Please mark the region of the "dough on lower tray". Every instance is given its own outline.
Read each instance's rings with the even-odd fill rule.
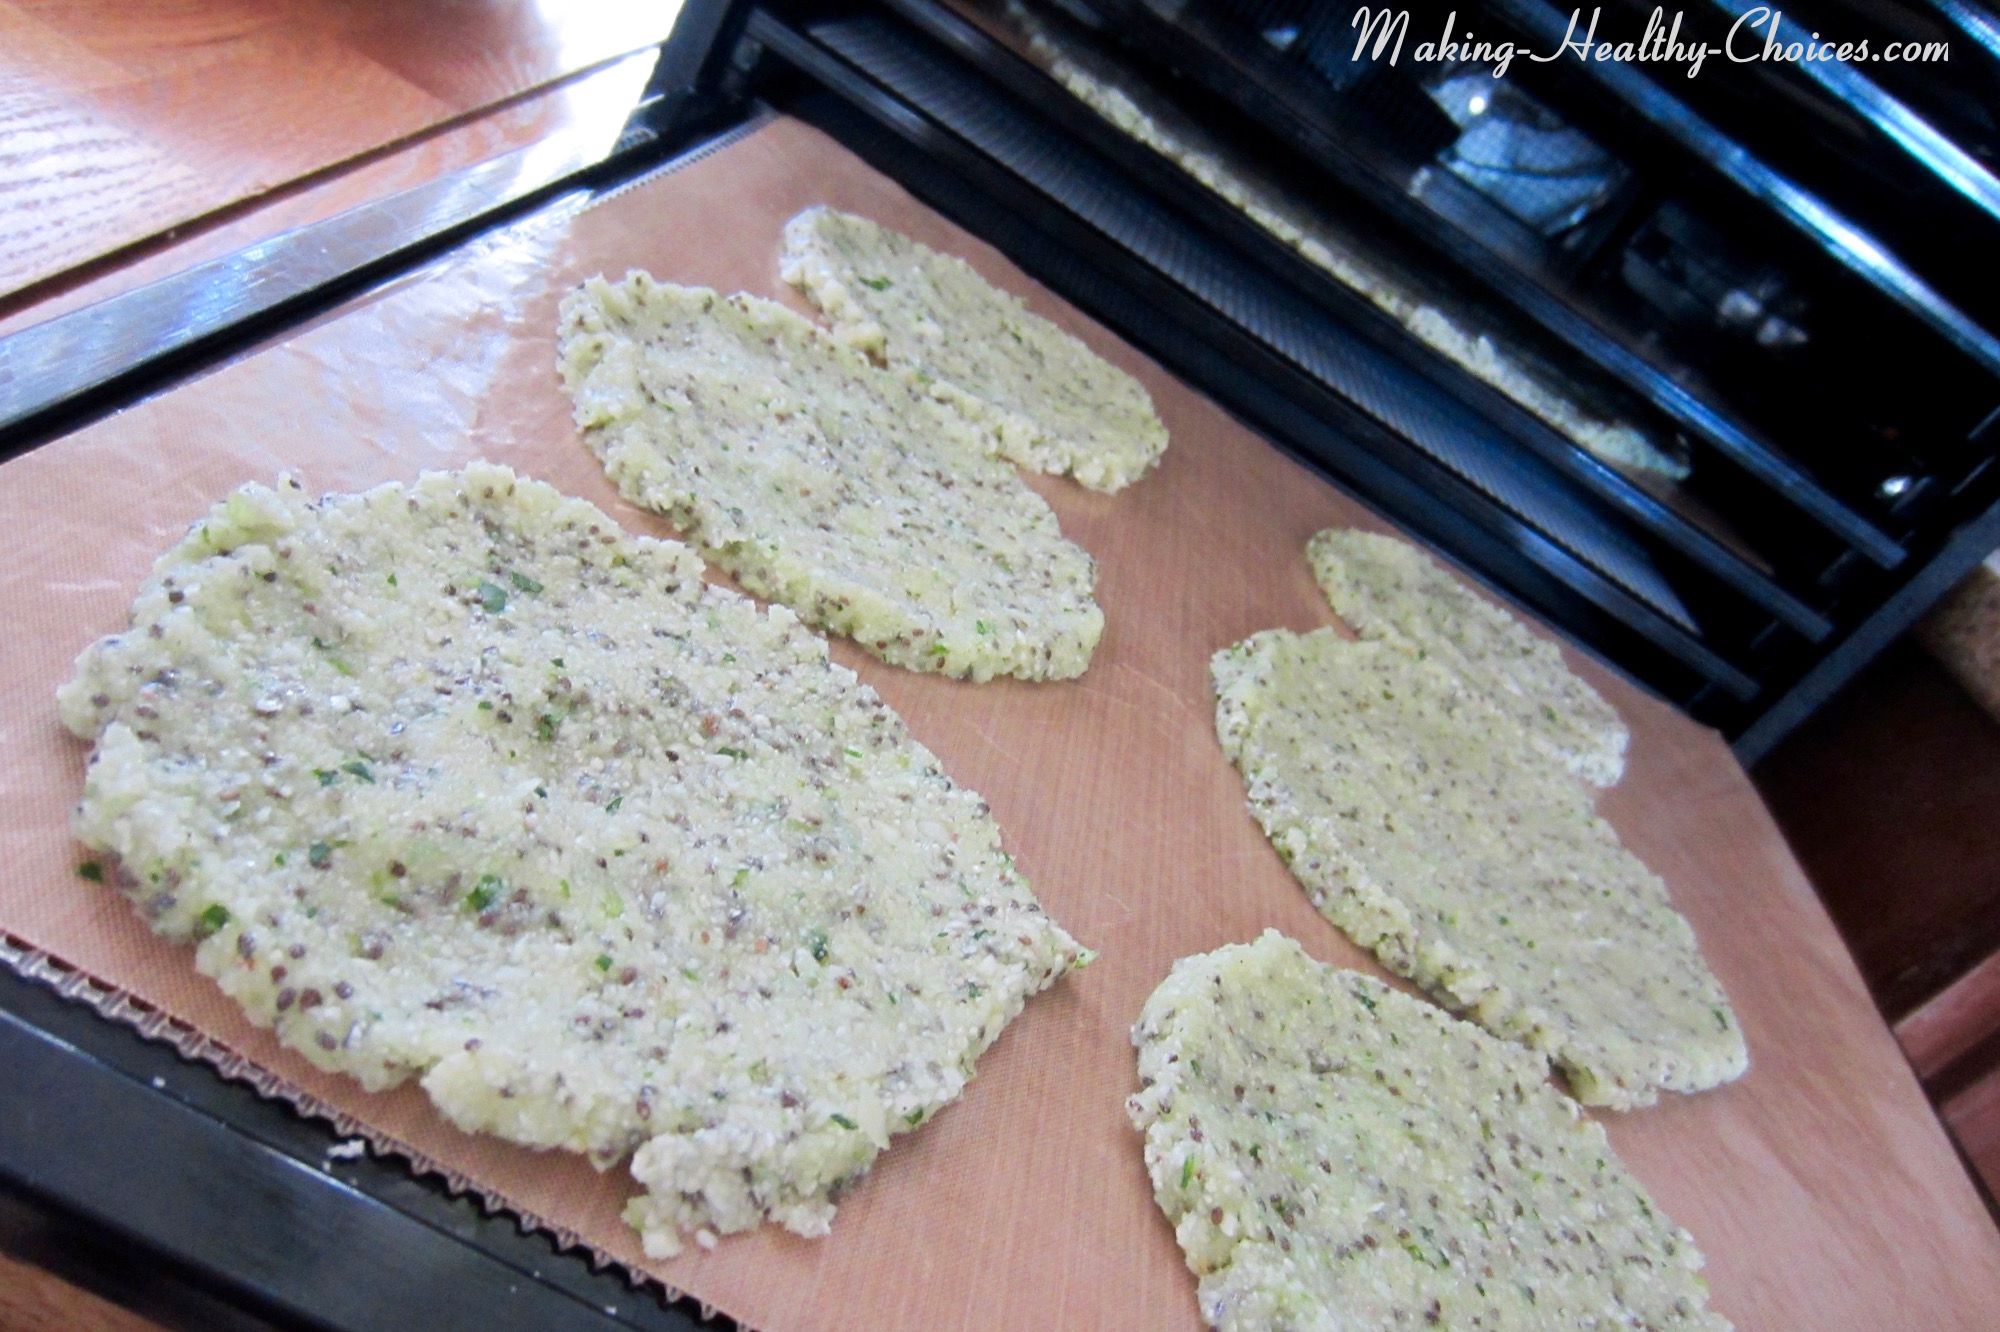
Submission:
[[[1363,297],[1429,347],[1595,455],[1619,467],[1680,481],[1691,473],[1684,449],[1669,450],[1632,424],[1587,407],[1553,367],[1511,348],[1470,309],[1443,310],[1392,264],[1363,251],[1287,191],[1236,164],[1233,155],[1194,121],[1090,51],[1062,38],[1014,0],[1005,5],[1006,20],[1022,35],[1028,56],[1099,117],[1168,160],[1334,280]]]
[[[1421,650],[1447,665],[1524,728],[1538,746],[1559,757],[1577,775],[1597,786],[1614,786],[1621,778],[1629,733],[1611,705],[1566,666],[1559,648],[1526,628],[1505,609],[1470,589],[1411,542],[1354,529],[1325,529],[1308,542],[1307,556],[1316,578],[1336,613],[1363,638],[1390,642],[1409,650]]]
[[[650,1189],[627,1210],[653,1254],[773,1219],[807,1236],[827,1230],[831,1190],[865,1172],[879,1150],[959,1095],[981,1053],[1030,996],[1079,962],[1078,945],[1040,909],[979,796],[954,784],[894,713],[788,612],[703,583],[701,560],[680,544],[628,536],[598,509],[491,464],[311,503],[295,481],[233,494],[159,561],[134,603],[131,629],[87,648],[58,702],[69,729],[96,742],[74,828],[81,842],[113,859],[118,882],[155,931],[196,945],[195,964],[285,1044],[376,1091],[414,1076],[453,1123],[537,1147],[586,1151],[605,1166],[637,1147],[632,1173]]]
[[[663,515],[756,594],[787,604],[811,625],[843,633],[890,664],[982,681],[1003,674],[1038,680],[1071,678],[1084,672],[1103,628],[1092,557],[1062,536],[1053,512],[992,449],[990,432],[775,302],[661,283],[638,271],[616,284],[593,278],[562,302],[559,365],[585,439],[627,499]]]
[[[1439,663],[1385,643],[1349,641],[1330,628],[1306,634],[1269,630],[1214,655],[1219,740],[1244,777],[1252,812],[1323,915],[1385,963],[1491,1031],[1543,1050],[1564,1070],[1579,1100],[1621,1108],[1651,1103],[1660,1090],[1698,1091],[1735,1079],[1748,1067],[1743,1035],[1725,995],[1662,883],[1593,811],[1589,790],[1536,748],[1518,725]]]
[[[1169,439],[1144,387],[1051,322],[1027,310],[1021,299],[990,284],[959,257],[938,253],[870,220],[817,206],[794,217],[785,227],[783,274],[832,320],[836,335],[909,374],[924,387],[992,430],[1003,456],[1038,471],[1069,475],[1092,489],[1114,492],[1139,479],[1161,458]]]
[[[1148,1001],[1133,1033],[1142,1090],[1128,1102],[1156,1195],[1198,1280],[1201,1312],[1222,1330],[1423,1328],[1727,1330],[1728,1322],[1708,1308],[1694,1239],[1664,1215],[1615,1156],[1602,1129],[1547,1083],[1543,1060],[1365,976],[1315,962],[1292,940],[1269,930],[1259,940],[1180,960]]]

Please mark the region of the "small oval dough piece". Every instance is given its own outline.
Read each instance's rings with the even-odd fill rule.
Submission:
[[[912,375],[922,385],[993,431],[1003,457],[1041,472],[1069,475],[1089,488],[1112,493],[1141,478],[1161,458],[1169,439],[1144,387],[1056,325],[1029,311],[1017,295],[995,288],[962,259],[937,252],[866,218],[815,206],[790,220],[785,229],[782,274],[832,320],[836,336]]]
[[[1597,786],[1614,786],[1621,778],[1630,735],[1617,713],[1591,686],[1569,670],[1557,646],[1532,632],[1505,609],[1470,589],[1410,542],[1355,529],[1325,529],[1309,541],[1307,555],[1316,578],[1336,613],[1360,636],[1427,653],[1456,672],[1520,725],[1539,747],[1562,760],[1579,777]]]
[[[1314,962],[1295,941],[1269,929],[1259,940],[1180,960],[1147,1002],[1133,1033],[1142,1090],[1128,1102],[1157,1198],[1196,1274],[1202,1316],[1223,1332],[1405,1328],[1572,1329],[1639,1328],[1726,1332],[1729,1322],[1708,1308],[1694,1239],[1662,1213],[1614,1154],[1602,1129],[1546,1083],[1546,1063],[1369,977]]]
[[[1218,737],[1245,779],[1251,810],[1319,910],[1360,945],[1490,1031],[1544,1051],[1562,1067],[1580,1101],[1622,1108],[1652,1103],[1660,1090],[1699,1091],[1740,1077],[1748,1065],[1743,1035],[1722,988],[1702,959],[1692,928],[1672,905],[1663,882],[1621,844],[1614,829],[1593,811],[1588,789],[1534,747],[1520,728],[1447,669],[1385,643],[1348,641],[1331,628],[1301,635],[1280,629],[1260,633],[1214,657]]]
[[[782,306],[753,297],[664,284],[636,271],[616,285],[595,277],[564,299],[559,362],[583,437],[627,499],[664,516],[753,592],[792,607],[809,624],[840,632],[890,664],[983,681],[1002,674],[1037,680],[1073,678],[1085,670],[1103,627],[1091,556],[1062,537],[1053,510],[991,452],[982,429]]]
[[[121,886],[156,932],[197,943],[195,964],[285,1044],[376,1091],[414,1076],[454,1124],[532,1146],[586,1151],[604,1166],[639,1146],[633,1173],[652,1190],[627,1211],[655,1255],[673,1251],[681,1230],[736,1231],[770,1218],[808,1236],[826,1231],[833,1187],[865,1171],[878,1151],[960,1093],[980,1053],[1031,995],[1078,961],[1078,946],[1039,909],[980,797],[953,783],[893,713],[788,612],[703,583],[701,560],[680,544],[628,536],[592,505],[481,464],[311,504],[295,482],[238,491],[161,558],[136,598],[131,629],[87,648],[58,702],[69,729],[96,742],[74,824],[79,841],[115,860]]]

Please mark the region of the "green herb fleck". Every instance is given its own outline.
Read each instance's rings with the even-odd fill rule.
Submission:
[[[724,746],[715,751],[719,754],[746,761],[749,756],[745,751],[732,747]]]
[[[1190,1186],[1195,1172],[1195,1159],[1190,1155],[1184,1162],[1181,1174],[1180,1187],[1185,1190]]]
[[[231,916],[227,908],[219,904],[212,904],[199,914],[197,931],[205,936],[220,930],[229,923]]]
[[[375,780],[371,771],[363,761],[355,760],[342,765],[342,770],[355,776],[369,784],[374,784]]]
[[[905,1117],[906,1124],[913,1127],[921,1123],[924,1118],[924,1112],[921,1108],[909,1112]]]
[[[556,737],[561,720],[553,713],[543,713],[538,717],[536,726],[538,738],[546,742],[552,742]]]
[[[863,751],[857,748],[851,747],[847,747],[843,750],[847,756],[858,760],[864,758]]]
[[[96,883],[102,883],[104,879],[104,872],[102,864],[95,860],[86,860],[76,866],[76,873],[80,878]]]
[[[381,903],[394,909],[401,909],[403,904],[400,896],[394,893],[384,893],[378,899]]]
[[[609,954],[599,954],[595,959],[595,965],[602,972],[608,972],[613,964],[613,960]]]
[[[991,635],[993,631],[990,625],[985,620],[977,620],[975,623],[976,632],[981,635]]]
[[[280,852],[274,856],[273,864],[277,867],[283,867],[286,863],[286,857],[284,853]]]
[[[608,915],[615,918],[622,915],[624,908],[622,898],[617,892],[607,892],[606,897],[606,910]]]
[[[829,1116],[834,1123],[848,1130],[856,1130],[858,1126],[855,1121],[836,1111]]]
[[[467,895],[467,904],[477,913],[483,913],[497,900],[504,887],[504,883],[497,875],[489,873],[481,877],[475,886]]]
[[[815,930],[809,933],[806,940],[809,950],[816,961],[824,963],[829,955],[829,941],[825,931]]]
[[[740,868],[734,874],[732,880],[732,887],[740,887],[747,883],[750,876],[750,871],[746,868]]]
[[[398,585],[397,575],[392,572],[387,575],[386,581],[388,585],[393,587]]]
[[[494,710],[492,702],[487,700],[481,700],[477,705],[477,709],[490,712]]]
[[[313,842],[308,849],[308,861],[314,868],[324,869],[330,866],[333,847],[324,842]]]
[[[312,638],[313,647],[329,654],[328,660],[337,672],[344,676],[352,676],[354,672],[345,662],[338,657],[333,655],[334,647],[316,636]]]
[[[338,781],[338,772],[334,770],[315,769],[312,770],[321,787],[330,787]]]
[[[536,796],[543,799],[548,798],[548,793],[545,787],[538,785],[534,788]]]
[[[518,572],[509,572],[509,580],[515,589],[528,594],[537,594],[543,591],[543,585],[537,581]]]
[[[935,644],[931,649],[931,655],[942,658],[949,655],[949,648],[943,643]]]
[[[480,603],[488,614],[497,614],[505,611],[508,603],[508,597],[505,589],[490,581],[482,580],[477,586],[476,590]]]
[[[863,277],[858,279],[863,284],[878,292],[886,291],[893,285],[891,280],[885,277],[877,278],[869,278]]]
[[[604,809],[607,814],[612,814],[617,812],[622,805],[622,795],[614,798],[605,805]]]
[[[1378,1012],[1378,1004],[1376,1000],[1366,993],[1357,991],[1354,997],[1372,1014]]]
[[[565,662],[563,658],[556,657],[551,659],[551,664],[558,668],[565,668]]]
[[[975,1000],[979,998],[983,995],[983,989],[975,983],[969,983],[967,987],[968,997]]]

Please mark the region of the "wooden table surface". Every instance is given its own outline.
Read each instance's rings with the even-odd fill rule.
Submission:
[[[662,40],[678,7],[669,3],[535,3],[527,0],[156,0],[0,0],[0,315],[48,292],[74,270],[190,223],[472,117],[516,96]]]
[[[1373,522],[1361,508],[817,133],[784,120],[723,151],[570,220],[465,256],[204,378],[0,468],[0,526],[18,535],[13,559],[0,567],[0,617],[19,629],[0,648],[0,927],[127,987],[406,1149],[447,1165],[496,1196],[761,1327],[1194,1326],[1192,1282],[1150,1195],[1122,1104],[1135,1079],[1126,1031],[1173,958],[1279,926],[1328,961],[1371,963],[1314,913],[1244,809],[1241,783],[1215,745],[1207,654],[1257,629],[1331,622],[1300,551],[1320,525]],[[414,1088],[372,1097],[275,1046],[110,893],[77,883],[64,823],[82,758],[49,717],[48,693],[87,638],[120,625],[134,584],[160,546],[231,486],[296,465],[316,488],[350,489],[483,454],[594,500],[636,531],[665,529],[619,501],[575,438],[552,368],[555,300],[585,273],[642,264],[662,277],[781,295],[774,256],[783,219],[816,201],[869,213],[961,255],[1142,377],[1174,436],[1161,470],[1115,498],[1037,478],[1069,535],[1097,557],[1108,629],[1088,675],[1059,685],[971,685],[895,670],[834,644],[960,780],[985,795],[1045,904],[1102,957],[1034,1002],[987,1056],[964,1100],[897,1144],[846,1198],[831,1237],[808,1243],[766,1229],[663,1264],[646,1264],[617,1217],[629,1180],[449,1130]],[[2000,1241],[1820,905],[1724,743],[1593,662],[1575,659],[1633,726],[1631,772],[1602,805],[1631,847],[1664,876],[1743,1017],[1753,1068],[1740,1084],[1605,1120],[1618,1152],[1708,1253],[1716,1304],[1743,1326],[1989,1328],[2000,1302]]]

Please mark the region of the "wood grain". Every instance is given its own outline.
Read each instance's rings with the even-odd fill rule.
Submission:
[[[675,11],[672,6],[426,3],[311,3],[307,0],[157,0],[137,6],[114,0],[0,0],[0,297],[47,280],[68,268],[665,37]]]
[[[0,337],[237,251],[245,247],[511,151],[565,135],[607,146],[617,138],[651,70],[651,54],[643,52],[427,134],[379,157],[184,228],[186,235],[165,235],[100,270],[86,265],[13,301],[0,295]]]
[[[1122,1102],[1136,1082],[1128,1027],[1174,959],[1277,926],[1325,961],[1375,968],[1312,909],[1244,808],[1243,785],[1216,745],[1206,665],[1211,652],[1261,628],[1332,623],[1300,550],[1327,523],[1381,525],[1357,505],[816,132],[782,119],[728,149],[580,214],[498,236],[247,358],[0,468],[0,525],[15,541],[1,572],[0,809],[0,927],[129,990],[249,1058],[271,1080],[361,1119],[381,1142],[449,1170],[513,1208],[770,1332],[826,1328],[1198,1327],[1193,1281],[1151,1194]],[[968,684],[896,671],[839,642],[833,652],[882,693],[957,780],[984,794],[1047,909],[1102,956],[1031,1004],[985,1057],[963,1100],[896,1144],[844,1198],[830,1237],[810,1243],[768,1228],[665,1263],[646,1263],[618,1216],[630,1179],[451,1130],[413,1087],[373,1097],[277,1046],[109,892],[79,883],[66,824],[84,756],[53,720],[48,696],[85,642],[124,624],[133,587],[161,548],[236,484],[297,468],[314,488],[350,490],[484,455],[592,500],[635,531],[666,535],[660,521],[621,502],[575,437],[553,369],[556,302],[582,276],[641,265],[662,278],[785,296],[775,263],[782,222],[813,202],[869,214],[967,260],[1142,378],[1173,435],[1160,471],[1114,498],[1038,477],[1066,533],[1096,556],[1107,628],[1089,673],[1064,684]],[[1633,727],[1629,774],[1601,806],[1633,850],[1663,875],[1743,1019],[1753,1067],[1737,1085],[1603,1120],[1620,1156],[1707,1253],[1715,1305],[1743,1327],[1988,1329],[2000,1300],[2000,1240],[1825,913],[1724,743],[1594,662],[1572,657]]]

